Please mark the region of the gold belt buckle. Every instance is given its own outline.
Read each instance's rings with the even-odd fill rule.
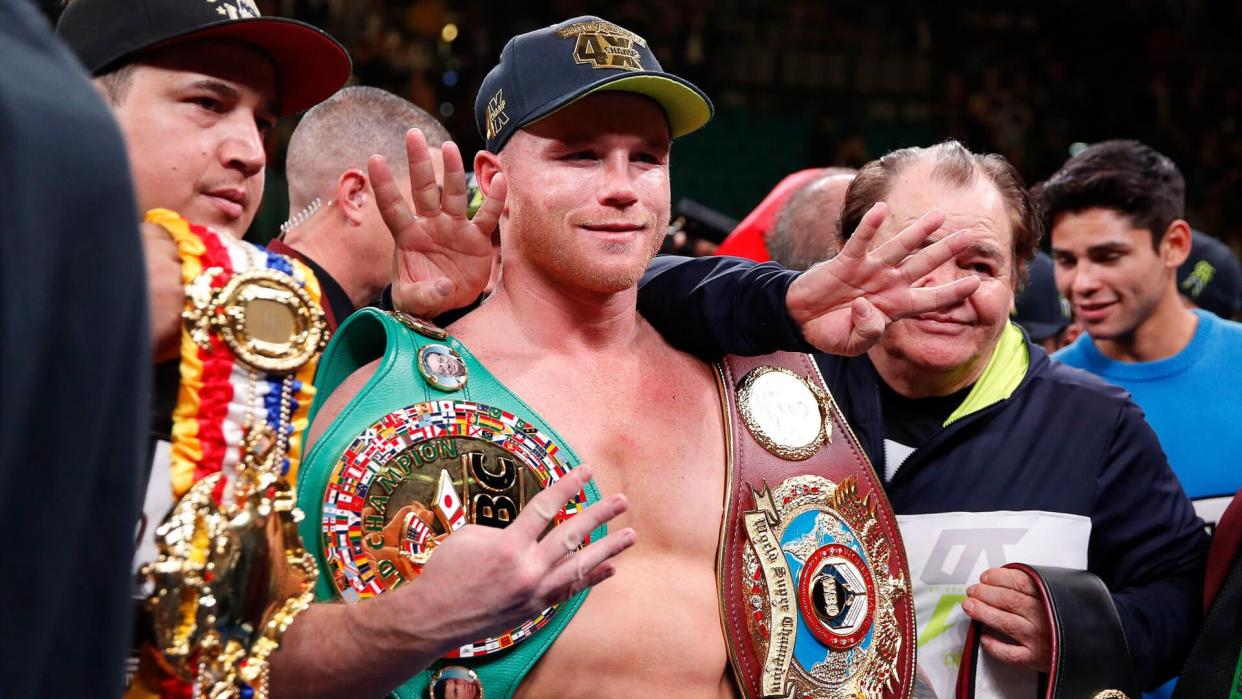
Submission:
[[[217,290],[212,285],[224,271],[217,266],[207,269],[187,287],[188,308],[182,313],[193,342],[205,349],[211,349],[210,335],[216,334],[238,359],[255,370],[281,375],[295,372],[311,360],[327,342],[327,326],[324,312],[292,277],[280,271],[269,269],[253,269],[234,274]]]

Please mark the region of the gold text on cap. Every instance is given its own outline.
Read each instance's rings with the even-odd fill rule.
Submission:
[[[634,46],[647,47],[643,38],[614,24],[603,21],[589,21],[576,23],[558,30],[558,35],[562,38],[576,38],[573,56],[576,63],[589,65],[593,68],[639,71],[644,69],[641,63],[641,55]]]

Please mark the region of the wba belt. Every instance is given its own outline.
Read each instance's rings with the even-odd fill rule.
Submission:
[[[362,365],[380,357],[374,376],[340,414],[306,456],[298,479],[298,504],[308,515],[300,527],[302,538],[319,563],[318,599],[357,602],[382,594],[418,576],[440,542],[467,523],[502,527],[513,521],[528,499],[576,467],[580,461],[569,447],[534,411],[506,388],[459,343],[437,327],[403,314],[364,309],[351,316],[339,329],[323,355],[316,381],[319,393],[311,410],[312,419],[333,389]],[[438,683],[477,683],[478,696],[508,698],[584,602],[585,591],[501,635],[468,643],[404,684],[394,694],[406,698],[443,695]],[[600,497],[592,482],[555,518],[558,522],[573,516]],[[606,535],[605,527],[592,531],[591,541]]]
[[[745,697],[873,698],[910,696],[914,680],[915,633],[910,582],[900,535],[886,496],[868,460],[826,388],[811,356],[780,353],[761,357],[727,357],[718,370],[728,398],[731,460],[718,565],[722,615],[733,670]]]

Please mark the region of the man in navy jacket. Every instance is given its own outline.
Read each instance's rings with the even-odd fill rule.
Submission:
[[[990,658],[983,672],[997,693],[1035,685],[1033,670],[1047,671],[1051,656],[1050,633],[1028,577],[998,567],[1010,561],[1088,569],[1101,578],[1111,591],[1123,624],[1134,669],[1145,688],[1176,674],[1198,622],[1197,598],[1207,539],[1148,424],[1124,391],[1051,360],[1007,320],[1012,297],[1041,232],[1020,178],[1002,158],[975,156],[953,142],[931,148],[900,150],[864,167],[847,196],[841,229],[853,231],[862,213],[880,199],[888,204],[894,229],[936,207],[946,213],[945,233],[969,227],[978,243],[915,284],[938,284],[968,275],[980,276],[980,289],[953,310],[897,321],[865,356],[815,355],[823,376],[883,480],[902,529],[915,589],[921,681],[940,696],[950,696],[967,622],[973,618],[985,626],[983,646]],[[787,350],[813,351],[817,328],[800,325],[795,273],[734,258],[661,259],[648,270],[640,296],[640,311],[675,345],[706,358]]]

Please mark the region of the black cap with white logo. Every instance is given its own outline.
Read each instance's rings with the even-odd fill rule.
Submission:
[[[278,17],[262,17],[252,0],[73,0],[62,13],[56,31],[70,46],[91,74],[101,75],[136,60],[144,52],[184,41],[206,39],[232,40],[251,45],[266,53],[273,62],[277,77],[280,115],[286,115],[302,111],[329,97],[344,85],[351,73],[351,63],[345,48],[328,34],[306,23]]]
[[[699,129],[709,121],[715,109],[702,90],[683,78],[664,72],[643,37],[597,17],[585,16],[514,37],[503,47],[499,63],[484,79],[475,103],[476,124],[489,152],[498,153],[515,131],[589,94],[602,91],[621,91],[646,95],[661,105],[668,120],[672,137],[676,138]]]
[[[1200,231],[1193,230],[1191,251],[1187,259],[1177,270],[1178,291],[1197,306],[1229,320],[1242,308],[1242,265],[1228,245]]]

